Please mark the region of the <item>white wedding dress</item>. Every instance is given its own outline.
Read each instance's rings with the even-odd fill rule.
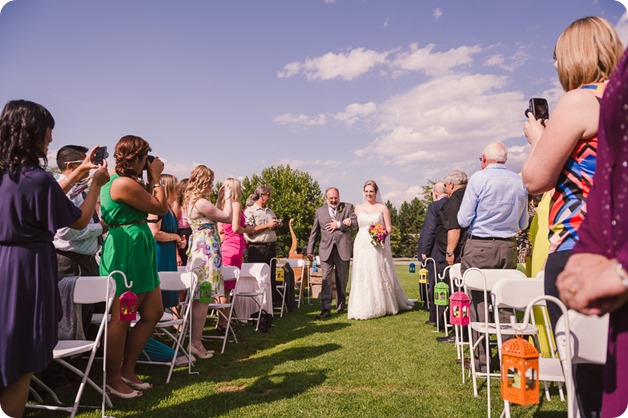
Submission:
[[[397,314],[400,309],[405,310],[412,309],[413,303],[408,300],[400,285],[391,254],[389,237],[386,238],[384,247],[374,246],[371,242],[369,231],[370,226],[377,223],[384,225],[383,216],[380,212],[360,212],[357,216],[359,228],[353,247],[353,262],[351,272],[351,280],[348,307],[348,319],[368,319],[380,317],[389,314]]]

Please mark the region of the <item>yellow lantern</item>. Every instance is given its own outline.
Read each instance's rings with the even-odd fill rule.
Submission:
[[[424,267],[419,270],[419,283],[422,284],[427,284],[428,282],[429,275],[429,271]]]

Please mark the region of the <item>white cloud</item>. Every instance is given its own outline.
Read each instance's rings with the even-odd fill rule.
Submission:
[[[517,49],[514,54],[508,57],[504,57],[504,55],[500,54],[496,54],[492,55],[484,62],[484,66],[491,67],[496,67],[511,72],[522,65],[528,60],[529,56],[526,51],[527,47],[520,45]]]
[[[436,8],[433,12],[433,16],[436,21],[440,19],[440,18],[443,14],[443,12],[441,8]]]
[[[414,88],[407,93],[394,96],[379,106],[378,117],[378,129],[379,137],[365,147],[354,152],[356,156],[372,160],[393,161],[399,166],[415,164],[438,164],[442,166],[443,162],[450,161],[454,155],[458,158],[477,154],[487,143],[514,137],[521,136],[522,103],[525,99],[522,93],[503,91],[509,78],[500,76],[460,74],[435,78]]]
[[[295,124],[308,126],[319,125],[325,125],[327,122],[327,115],[322,114],[312,117],[302,114],[296,115],[289,113],[284,113],[274,118],[273,121],[280,124]]]
[[[377,110],[377,106],[375,102],[370,102],[366,103],[353,103],[347,106],[343,112],[340,112],[334,115],[335,119],[344,123],[349,126],[353,125],[356,122],[360,119],[370,115]]]
[[[336,0],[324,0],[322,1],[326,4],[335,4],[336,2]]]
[[[409,72],[414,72],[418,71],[433,76],[442,75],[450,72],[452,69],[471,65],[473,61],[473,55],[481,52],[481,48],[477,46],[465,46],[454,48],[444,52],[434,52],[435,44],[429,44],[422,48],[416,43],[411,43],[408,51],[399,53],[391,63],[390,66],[396,76]]]
[[[628,46],[628,12],[625,12],[620,18],[616,24],[615,23],[615,28],[619,35],[621,41],[624,47]]]
[[[361,48],[357,48],[345,53],[334,53],[330,52],[315,58],[307,58],[303,63],[295,62],[289,63],[280,71],[276,74],[280,78],[287,78],[295,76],[301,73],[305,75],[308,80],[328,80],[337,79],[352,80],[368,72],[374,67],[385,63],[387,53]]]

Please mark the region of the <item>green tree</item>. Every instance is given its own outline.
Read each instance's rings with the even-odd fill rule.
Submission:
[[[427,204],[424,199],[415,198],[410,202],[403,202],[398,213],[397,227],[401,233],[400,241],[397,249],[392,253],[397,257],[415,257],[418,243],[418,239],[426,214]]]
[[[280,165],[263,169],[260,175],[254,174],[250,177],[245,177],[242,182],[243,192],[243,204],[259,185],[265,184],[273,188],[269,206],[279,219],[283,220],[283,227],[277,231],[277,252],[279,257],[287,257],[291,242],[291,238],[288,226],[289,219],[294,219],[293,226],[297,240],[297,247],[305,247],[313,224],[316,209],[325,202],[319,184],[306,172],[293,169],[288,165]]]

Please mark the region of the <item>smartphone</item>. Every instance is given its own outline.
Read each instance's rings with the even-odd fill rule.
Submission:
[[[547,100],[543,98],[531,98],[529,102],[529,106],[524,113],[527,118],[528,112],[532,112],[536,120],[537,119],[541,119],[543,122],[549,118],[549,108]]]
[[[92,162],[95,164],[102,164],[104,160],[108,156],[107,152],[107,148],[106,146],[104,147],[98,147],[96,151]]]

